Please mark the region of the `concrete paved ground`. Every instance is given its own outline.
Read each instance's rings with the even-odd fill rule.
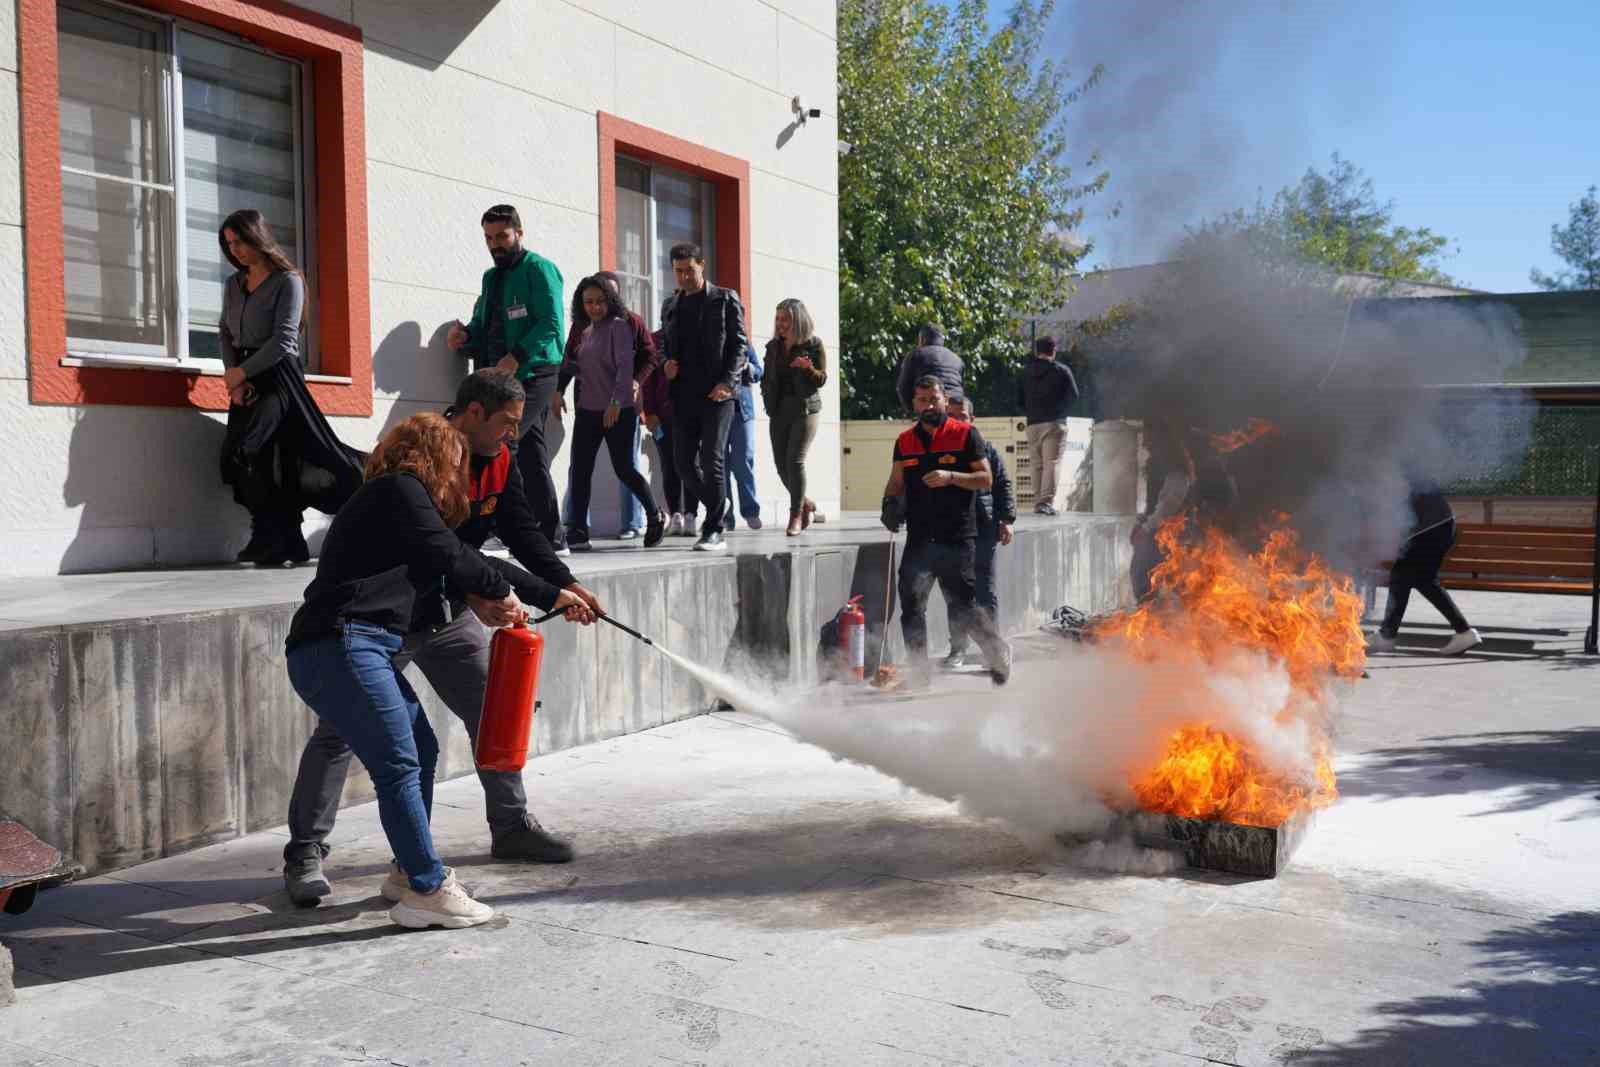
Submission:
[[[569,867],[510,867],[488,859],[475,779],[441,785],[434,823],[443,853],[501,914],[490,926],[465,932],[398,933],[375,894],[388,855],[372,804],[342,813],[331,863],[339,896],[317,911],[293,911],[279,890],[280,833],[265,832],[47,893],[26,917],[0,920],[0,935],[16,956],[19,1004],[0,1010],[0,1064],[284,1063],[1123,1064],[1592,1064],[1600,1061],[1600,734],[1594,690],[1600,663],[1581,654],[1584,601],[1479,594],[1461,601],[1490,641],[1481,654],[1450,661],[1426,654],[1446,636],[1425,604],[1416,606],[1400,654],[1378,657],[1346,707],[1339,738],[1342,801],[1324,813],[1287,873],[1271,882],[1189,873],[1157,878],[1085,872],[869,770],[839,762],[742,713],[703,717],[536,760],[527,771],[535,807],[549,825],[574,835],[581,857]],[[1052,655],[1054,645],[1035,639],[1030,656]]]

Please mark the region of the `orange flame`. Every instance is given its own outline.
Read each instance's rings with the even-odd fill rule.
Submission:
[[[1349,578],[1332,571],[1317,555],[1300,550],[1294,532],[1280,523],[1256,553],[1245,553],[1217,528],[1196,529],[1180,516],[1164,524],[1156,536],[1167,556],[1150,576],[1157,594],[1135,609],[1110,617],[1095,627],[1095,636],[1145,662],[1180,654],[1214,666],[1244,651],[1260,653],[1286,669],[1294,693],[1277,714],[1282,722],[1321,700],[1331,679],[1360,677],[1366,657],[1360,625],[1362,606]],[[1310,722],[1310,777],[1272,766],[1244,742],[1204,721],[1176,729],[1157,765],[1134,778],[1133,789],[1141,807],[1153,811],[1257,825],[1277,825],[1298,812],[1325,806],[1337,797],[1326,731]]]
[[[1208,435],[1211,447],[1219,454],[1231,453],[1268,435],[1274,433],[1276,429],[1272,423],[1264,419],[1252,417],[1248,421],[1245,429],[1236,431]]]

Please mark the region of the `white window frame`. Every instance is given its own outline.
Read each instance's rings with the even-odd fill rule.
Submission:
[[[309,209],[314,198],[313,119],[309,88],[310,66],[305,60],[260,47],[240,36],[199,23],[117,0],[66,0],[84,8],[101,7],[124,11],[165,25],[166,66],[162,87],[168,127],[167,159],[172,186],[106,175],[62,165],[62,172],[172,193],[174,300],[176,306],[165,309],[173,318],[176,352],[160,346],[68,337],[64,366],[120,365],[221,376],[226,367],[219,357],[191,357],[189,350],[187,220],[183,148],[184,136],[182,73],[178,44],[181,31],[209,38],[291,64],[298,74],[291,87],[291,104],[300,120],[294,124],[295,204],[300,224],[302,263],[298,264],[306,280],[307,315],[302,357],[308,376],[322,381],[317,340],[318,307],[317,292],[315,213]]]
[[[705,227],[699,242],[706,256],[706,275],[709,281],[715,279],[716,187],[713,181],[678,167],[650,162],[619,151],[616,158],[643,169],[646,176],[646,266],[652,273],[647,278],[619,269],[615,272],[622,278],[644,282],[648,293],[647,306],[640,314],[651,330],[658,329],[662,298],[657,292],[657,280],[654,273],[658,259],[666,251],[658,247],[655,175],[659,169],[699,182]]]

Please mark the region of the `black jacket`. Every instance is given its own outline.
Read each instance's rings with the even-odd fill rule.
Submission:
[[[964,396],[963,377],[964,365],[962,359],[951,350],[941,345],[926,345],[916,349],[902,361],[897,377],[897,393],[907,411],[911,410],[915,384],[921,376],[931,375],[939,379],[947,396]]]
[[[462,541],[446,524],[421,481],[410,473],[395,473],[368,480],[339,512],[328,531],[315,577],[306,590],[304,603],[294,616],[286,643],[287,648],[339,632],[345,621],[369,622],[401,636],[408,632],[419,598],[436,594],[443,581],[462,592],[498,599],[512,591],[503,571],[509,564],[494,565]],[[530,590],[544,586],[534,603],[546,607],[553,604],[558,591],[527,575]]]
[[[494,557],[485,558],[502,573],[522,601],[548,610],[551,589],[565,588],[576,580],[537,525],[514,454],[504,445],[495,457],[472,456],[468,489],[472,507],[467,520],[454,532],[470,548],[479,550],[490,537],[498,537],[521,567],[512,566]],[[411,626],[413,631],[429,630],[445,624],[461,611],[466,593],[446,583],[437,594],[419,598]]]
[[[1029,360],[1020,377],[1017,394],[1018,403],[1024,409],[1028,425],[1060,422],[1067,418],[1071,407],[1080,396],[1075,377],[1069,367],[1057,361],[1035,357]]]
[[[1003,459],[993,444],[985,441],[987,458],[989,462],[993,479],[991,488],[980,492],[976,500],[977,518],[980,529],[991,529],[1001,523],[1014,525],[1016,521],[1016,508],[1014,486]]]
[[[746,366],[748,341],[744,323],[744,313],[738,293],[709,283],[705,287],[698,331],[694,331],[691,324],[679,324],[678,315],[682,293],[670,298],[664,307],[661,337],[665,346],[663,360],[677,360],[679,372],[670,387],[675,409],[693,408],[704,402],[707,395],[717,384],[725,384],[734,395],[738,393]]]

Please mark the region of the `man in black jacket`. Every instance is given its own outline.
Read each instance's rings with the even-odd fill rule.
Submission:
[[[1011,544],[1016,516],[1014,487],[1003,458],[991,441],[983,439],[992,477],[991,487],[980,491],[976,499],[977,534],[975,559],[976,603],[998,623],[999,609],[995,578],[997,547]],[[952,603],[946,601],[950,638],[950,651],[942,664],[947,670],[958,670],[964,666],[972,641]],[[971,423],[975,416],[972,402],[966,397],[947,399],[948,418]]]
[[[917,348],[902,360],[897,376],[896,392],[906,412],[913,411],[913,396],[916,382],[927,375],[938,379],[947,398],[963,395],[963,361],[956,353],[944,346],[944,336],[940,327],[931,323],[922,325],[919,331]]]
[[[470,515],[454,534],[474,550],[496,535],[527,571],[492,557],[488,560],[509,582],[520,599],[532,604],[536,590],[528,574],[572,593],[588,607],[587,622],[604,611],[598,597],[576,581],[538,525],[509,442],[515,438],[526,396],[512,372],[487,368],[465,378],[446,417],[465,435],[472,449],[469,484]],[[475,742],[488,676],[491,626],[511,621],[495,613],[496,604],[440,586],[429,597],[419,597],[397,667],[413,661]],[[286,887],[295,905],[312,906],[332,891],[322,871],[352,752],[326,720],[320,722],[304,748],[290,802],[288,821],[291,838],[284,850]],[[573,859],[571,846],[546,832],[529,812],[521,772],[479,771],[492,838],[491,853],[496,859],[559,863]]]
[[[1047,335],[1034,343],[1034,357],[1023,371],[1018,386],[1017,398],[1026,415],[1030,466],[1036,481],[1035,512],[1055,516],[1059,474],[1066,451],[1068,412],[1080,394],[1071,369],[1056,360],[1056,341]]]
[[[720,551],[726,548],[721,529],[726,506],[725,481],[727,447],[735,413],[735,398],[745,369],[747,341],[744,312],[737,293],[707,282],[703,252],[696,244],[675,244],[670,253],[678,290],[664,310],[663,335],[666,351],[662,371],[671,384],[674,458],[678,472],[695,499],[706,502],[707,512],[695,550]]]

